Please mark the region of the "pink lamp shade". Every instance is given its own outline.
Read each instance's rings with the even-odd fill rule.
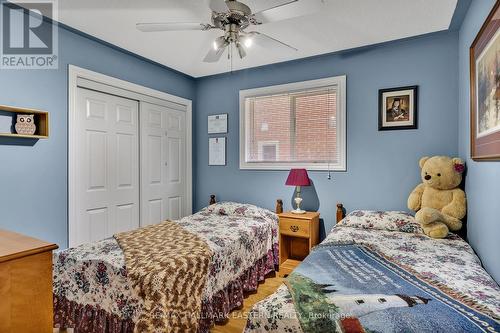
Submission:
[[[285,184],[287,185],[296,186],[310,186],[310,182],[308,174],[306,169],[291,169]]]

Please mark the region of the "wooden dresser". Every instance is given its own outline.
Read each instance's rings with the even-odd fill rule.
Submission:
[[[49,243],[9,231],[0,230],[0,333],[16,333],[20,332],[27,333],[53,333],[53,307],[52,284],[52,250],[57,249],[58,245]]]
[[[278,214],[279,220],[279,254],[280,258],[279,269],[279,276],[283,277],[287,275],[309,254],[311,249],[319,243],[319,218],[320,214],[316,212],[307,212],[304,214],[296,214],[289,212]]]

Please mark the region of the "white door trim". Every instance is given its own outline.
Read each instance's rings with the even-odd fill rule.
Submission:
[[[74,184],[76,184],[75,173],[76,158],[75,139],[75,130],[77,106],[77,91],[79,79],[94,81],[98,84],[106,85],[118,92],[123,97],[137,100],[139,94],[144,101],[160,100],[185,106],[186,110],[186,177],[186,215],[192,214],[192,101],[188,99],[183,98],[126,81],[89,70],[72,65],[69,65],[68,70],[68,232],[69,246],[75,245],[76,235],[76,214],[77,214],[75,202],[76,198],[76,190]]]

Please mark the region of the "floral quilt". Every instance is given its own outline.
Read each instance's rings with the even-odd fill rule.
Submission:
[[[384,258],[402,268],[417,279],[435,287],[446,294],[460,299],[462,303],[485,314],[495,322],[500,323],[500,287],[481,266],[480,262],[470,246],[458,236],[450,234],[444,239],[433,239],[421,233],[419,228],[407,227],[414,224],[406,216],[402,222],[395,212],[374,212],[358,211],[353,213],[356,217],[348,219],[334,227],[321,246],[336,246],[343,244],[355,244],[372,250]],[[245,332],[303,332],[301,324],[292,297],[287,286],[282,285],[275,293],[264,300],[256,304],[250,313]],[[393,225],[399,225],[404,230],[398,230]]]
[[[131,332],[144,304],[137,290],[133,288],[125,263],[124,255],[114,237],[68,249],[54,253],[53,281],[54,297],[54,322],[56,327],[76,327],[78,332]],[[212,305],[216,300],[223,301],[233,296],[236,303],[241,302],[240,292],[235,296],[235,287],[245,290],[252,289],[245,285],[256,278],[260,280],[277,265],[278,219],[274,213],[256,206],[229,202],[210,206],[195,214],[176,221],[180,226],[204,239],[214,253],[209,267],[209,271],[203,297],[204,309],[210,308],[213,316],[222,315],[213,312]],[[223,307],[225,314],[238,303]],[[203,330],[208,328],[202,325]],[[104,317],[99,320],[98,316]]]
[[[406,232],[408,233],[423,234],[423,230],[420,225],[410,213],[399,211],[377,211],[357,210],[348,214],[338,225],[342,226],[346,225],[351,227],[367,229],[374,229],[392,231]]]

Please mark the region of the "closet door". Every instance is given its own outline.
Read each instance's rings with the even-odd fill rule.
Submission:
[[[133,229],[139,227],[139,148],[138,125],[138,102],[136,101],[78,87],[77,100],[77,106],[76,145],[77,149],[76,174],[76,197],[75,204],[77,208],[78,244],[103,239],[119,232]]]
[[[178,219],[186,215],[186,168],[187,164],[186,147],[186,116],[184,112],[144,102],[140,102],[141,128],[141,225],[146,225],[159,223],[167,219]]]

